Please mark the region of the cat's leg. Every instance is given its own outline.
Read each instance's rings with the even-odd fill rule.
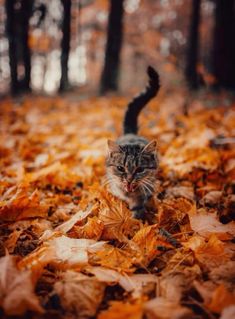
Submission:
[[[145,207],[137,207],[136,209],[132,210],[131,209],[133,218],[140,219],[144,219],[145,217],[146,210]]]
[[[145,219],[146,217],[146,213],[150,211],[148,210],[151,210],[152,203],[151,198],[152,200],[152,194],[147,197],[145,196],[140,196],[132,198],[128,198],[128,201],[127,201],[129,208],[132,212],[133,217],[139,219]]]
[[[145,206],[145,202],[144,198],[139,197],[137,198],[129,198],[128,200],[128,204],[129,208],[132,212],[133,217],[139,219],[144,219],[144,216],[146,211]]]

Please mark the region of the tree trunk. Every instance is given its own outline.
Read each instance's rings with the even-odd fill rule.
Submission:
[[[68,73],[68,64],[70,47],[71,29],[70,25],[71,21],[71,0],[61,0],[63,7],[64,12],[63,13],[62,32],[63,34],[61,44],[61,75],[60,86],[59,90],[62,92],[69,88]]]
[[[6,14],[6,31],[8,39],[9,47],[9,59],[10,65],[11,85],[11,90],[12,94],[14,94],[18,93],[19,87],[18,83],[17,70],[17,43],[15,26],[14,22],[15,18],[15,12],[14,10],[15,0],[6,0],[5,2]]]
[[[200,16],[200,12],[201,0],[192,0],[192,6],[191,21],[189,37],[188,46],[187,57],[185,74],[188,84],[191,89],[197,89],[199,85],[199,78],[197,70],[199,39],[199,32]]]
[[[235,0],[216,0],[215,19],[214,40],[212,56],[213,69],[213,73],[216,79],[216,86],[222,87],[230,89],[235,89]]]
[[[124,10],[123,6],[124,0],[110,0],[110,9],[108,22],[107,39],[104,66],[101,79],[101,94],[111,90],[116,91],[118,88],[118,80],[120,61],[120,56],[122,43],[123,33],[123,20]]]
[[[33,1],[31,0],[22,0],[21,3],[21,10],[20,14],[22,31],[21,30],[21,34],[22,40],[21,38],[22,48],[22,57],[24,68],[24,77],[22,81],[22,87],[21,87],[23,91],[30,91],[31,66],[31,54],[30,49],[28,44],[29,32],[29,21],[32,14],[33,6]]]

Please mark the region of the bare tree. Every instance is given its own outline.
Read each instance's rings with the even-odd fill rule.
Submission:
[[[61,92],[66,90],[69,86],[68,73],[68,64],[70,48],[71,30],[70,24],[71,22],[71,0],[61,0],[61,1],[63,8],[62,34],[63,33],[61,44],[61,74],[60,87],[59,89]]]
[[[30,90],[31,57],[30,50],[28,43],[29,29],[29,20],[32,14],[33,2],[32,0],[23,0],[19,1],[13,0],[6,0],[5,3],[6,13],[7,17],[6,22],[6,31],[8,39],[9,45],[9,58],[10,62],[11,84],[11,90],[12,94],[16,94],[22,91],[26,91]],[[20,80],[17,70],[18,66],[21,61],[23,62],[24,72],[23,78]]]
[[[19,88],[18,87],[17,66],[17,45],[16,40],[17,42],[16,33],[16,24],[13,23],[15,16],[14,6],[16,1],[14,0],[6,0],[5,2],[6,14],[6,31],[8,39],[9,47],[9,57],[10,65],[11,85],[11,90],[12,94],[16,94],[17,93]]]
[[[108,21],[107,36],[107,41],[106,46],[104,66],[101,78],[101,94],[111,90],[116,91],[118,88],[118,80],[120,61],[120,56],[122,44],[123,34],[123,21],[124,9],[123,5],[125,0],[110,0],[110,8]]]
[[[21,89],[26,92],[30,90],[31,67],[31,54],[30,49],[28,44],[29,32],[29,21],[32,14],[33,5],[33,1],[31,0],[22,0],[21,2],[21,6],[20,19],[21,29],[22,57],[24,68],[24,77],[21,83]]]
[[[200,16],[200,12],[201,0],[192,0],[192,9],[190,21],[191,22],[190,26],[188,44],[185,74],[186,78],[188,84],[191,89],[197,89],[199,85],[199,76],[197,70],[198,57],[199,43],[199,32]]]
[[[224,87],[230,89],[235,89],[235,0],[215,0],[216,5],[215,14],[215,18],[214,39],[212,55],[213,73],[216,78],[217,82],[217,86]]]

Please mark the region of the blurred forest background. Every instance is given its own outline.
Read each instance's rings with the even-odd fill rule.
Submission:
[[[0,0],[0,96],[9,93],[16,94],[29,91],[52,94],[78,88],[90,93],[116,91],[125,92],[142,88],[145,82],[145,74],[146,66],[150,64],[159,69],[164,84],[179,88],[185,82],[189,88],[196,89],[204,86],[210,89],[221,87],[234,90],[235,84],[235,0],[227,0],[109,0]]]

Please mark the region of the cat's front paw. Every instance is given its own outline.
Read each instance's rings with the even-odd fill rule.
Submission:
[[[134,207],[131,209],[132,213],[132,217],[138,219],[144,219],[145,217],[145,208],[142,206],[138,206]]]

